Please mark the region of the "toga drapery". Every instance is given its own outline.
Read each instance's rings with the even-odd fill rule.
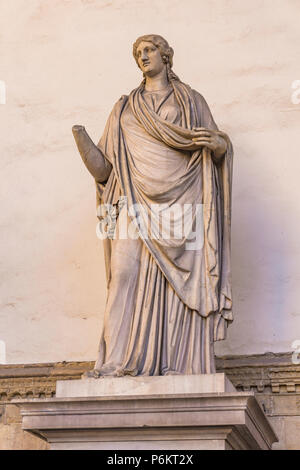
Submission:
[[[191,151],[194,126],[218,130],[207,104],[202,96],[180,81],[173,80],[165,90],[153,92],[145,91],[143,84],[131,92],[129,96],[122,96],[113,108],[98,146],[111,166],[111,173],[106,184],[97,183],[99,202],[115,205],[126,196],[127,205],[120,209],[117,225],[126,219],[134,223],[141,236],[136,239],[105,239],[104,244],[108,284],[108,292],[103,331],[100,342],[99,353],[95,368],[100,375],[151,375],[211,373],[215,371],[213,348],[213,342],[225,338],[227,325],[232,319],[232,306],[230,260],[231,180],[232,168],[232,146],[227,136],[220,132],[227,142],[227,152],[218,163],[207,148]],[[189,203],[202,208],[201,217],[203,243],[195,249],[187,249],[187,239],[185,234],[165,240],[152,234],[159,233],[162,213],[176,207],[189,207]],[[129,207],[143,207],[139,214]],[[154,213],[153,207],[160,207],[161,214]],[[151,219],[151,232],[147,222]],[[172,219],[174,228],[177,220]]]

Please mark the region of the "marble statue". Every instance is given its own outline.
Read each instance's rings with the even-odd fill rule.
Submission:
[[[107,237],[103,239],[107,277],[107,299],[98,355],[94,369],[87,374],[91,377],[187,374],[215,373],[214,342],[225,338],[227,326],[232,320],[232,305],[230,259],[231,189],[233,151],[229,137],[217,128],[209,108],[203,96],[179,79],[173,71],[173,50],[163,37],[151,34],[139,37],[133,45],[133,56],[144,77],[142,83],[127,96],[123,95],[114,106],[98,145],[93,143],[83,126],[75,125],[72,130],[80,154],[87,168],[95,179],[99,205],[115,209],[115,224]],[[165,214],[170,226],[169,236],[164,236],[163,221]],[[119,236],[122,226],[131,227],[131,236]],[[179,230],[188,213],[189,230]],[[201,241],[192,243],[191,233]]]

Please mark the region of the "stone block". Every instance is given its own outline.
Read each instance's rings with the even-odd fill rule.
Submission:
[[[163,393],[165,395],[180,393],[213,393],[234,392],[235,388],[227,378],[224,373],[218,373],[214,374],[192,375],[146,376],[131,377],[129,376],[115,378],[107,377],[98,379],[70,380],[57,381],[56,386],[56,397],[86,397],[109,396],[147,395],[151,396]]]

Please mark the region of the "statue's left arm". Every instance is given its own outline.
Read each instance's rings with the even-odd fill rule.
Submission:
[[[209,148],[212,152],[212,156],[215,163],[219,163],[222,159],[222,157],[226,154],[228,138],[225,133],[219,131],[217,126],[214,120],[208,105],[206,101],[201,94],[193,90],[194,97],[196,105],[198,117],[200,122],[200,126],[194,128],[195,135],[193,141],[197,147],[201,148],[205,146]]]

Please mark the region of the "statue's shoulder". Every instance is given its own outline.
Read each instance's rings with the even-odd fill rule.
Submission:
[[[203,95],[196,90],[190,88],[192,96],[193,96],[196,107],[198,112],[201,115],[208,113],[210,114],[210,110],[207,102]]]
[[[203,95],[196,90],[195,90],[190,87],[191,94],[192,94],[195,101],[199,103],[206,103],[206,101]]]
[[[115,104],[115,106],[119,106],[125,103],[128,99],[128,95],[122,95]]]
[[[195,90],[191,88],[190,89],[192,94],[199,119],[201,127],[206,127],[206,128],[218,130],[218,128],[215,122],[208,104],[206,100],[202,94]]]
[[[128,96],[126,95],[122,95],[115,103],[112,110],[111,115],[119,115],[122,110],[124,106],[128,99]]]
[[[185,83],[181,82],[181,86],[182,84],[186,90],[191,97],[193,98],[197,106],[197,107],[201,107],[204,103],[205,106],[207,104],[205,99],[201,93],[194,89],[189,85]]]

